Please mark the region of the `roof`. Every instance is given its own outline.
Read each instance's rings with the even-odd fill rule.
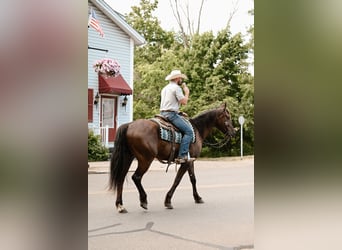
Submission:
[[[141,45],[145,43],[146,42],[143,36],[140,34],[132,27],[125,21],[121,14],[120,14],[111,8],[105,1],[101,0],[88,0],[92,3],[99,9],[109,18],[133,39],[135,45]]]

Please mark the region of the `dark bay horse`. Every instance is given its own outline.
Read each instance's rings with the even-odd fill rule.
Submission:
[[[110,166],[110,181],[109,185],[110,189],[117,191],[116,205],[118,212],[123,213],[128,212],[123,206],[122,194],[123,190],[123,184],[133,159],[136,158],[138,162],[138,166],[132,177],[133,180],[139,192],[140,206],[147,210],[147,195],[141,183],[142,178],[149,168],[152,161],[156,158],[162,161],[168,160],[172,146],[170,142],[164,141],[159,138],[159,129],[158,124],[150,120],[144,119],[140,119],[130,123],[124,124],[119,127],[116,134],[114,152],[113,150]],[[225,136],[226,140],[235,135],[235,130],[232,124],[231,116],[229,112],[226,108],[226,104],[222,104],[219,108],[207,111],[190,120],[194,128],[196,135],[196,142],[191,144],[190,149],[190,155],[195,158],[199,157],[202,147],[203,141],[211,132],[214,127],[220,130]],[[172,209],[171,200],[173,194],[181,180],[185,172],[188,171],[193,190],[193,196],[196,203],[204,203],[197,191],[196,184],[196,178],[194,172],[194,162],[182,163],[178,170],[173,184],[166,196],[164,204],[166,208]],[[176,144],[176,156],[178,152],[179,144]]]

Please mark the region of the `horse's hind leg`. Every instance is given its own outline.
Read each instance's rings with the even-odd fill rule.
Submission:
[[[115,202],[118,212],[121,213],[127,213],[127,211],[123,206],[122,195],[123,187],[123,183],[120,183],[117,188],[117,195],[116,204]]]
[[[196,203],[204,203],[204,202],[200,196],[199,195],[197,191],[196,183],[196,179],[194,171],[194,164],[195,163],[191,162],[189,167],[188,172],[192,186],[193,190],[193,196]]]
[[[132,179],[134,182],[139,192],[140,204],[141,207],[145,209],[147,209],[147,203],[148,205],[147,199],[147,195],[141,183],[141,179],[148,169],[153,159],[148,161],[143,162],[139,160],[138,161],[138,167],[134,174],[133,173]]]
[[[171,199],[174,193],[182,178],[187,169],[188,169],[189,165],[190,164],[183,163],[177,172],[177,174],[175,178],[174,182],[171,188],[168,192],[165,198],[164,204],[166,208],[171,209],[173,209],[173,207],[171,203]]]
[[[124,208],[123,203],[122,194],[123,190],[124,178],[120,179],[122,180],[118,180],[116,194],[116,200],[115,204],[118,212],[121,213],[127,213],[127,210]],[[124,168],[128,170],[124,174],[125,177],[131,164],[134,158],[134,157],[130,155],[131,156],[126,156],[122,164],[123,164]]]

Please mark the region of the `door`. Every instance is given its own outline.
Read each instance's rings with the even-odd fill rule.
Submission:
[[[116,131],[116,108],[117,98],[115,97],[109,97],[103,96],[101,99],[101,127],[105,127],[107,124],[109,128],[109,133],[108,138],[109,142],[114,142],[115,135]]]

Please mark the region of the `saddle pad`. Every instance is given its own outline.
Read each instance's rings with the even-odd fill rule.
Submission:
[[[159,119],[155,118],[154,118],[149,119],[155,122],[159,125],[159,130],[161,139],[167,141],[171,142],[172,134],[171,128],[163,126]],[[182,139],[182,133],[178,131],[174,131],[175,133],[174,143],[180,144]],[[193,137],[192,143],[195,143],[196,139],[195,137],[195,133],[191,123],[187,120],[186,120],[189,124],[191,126]]]

